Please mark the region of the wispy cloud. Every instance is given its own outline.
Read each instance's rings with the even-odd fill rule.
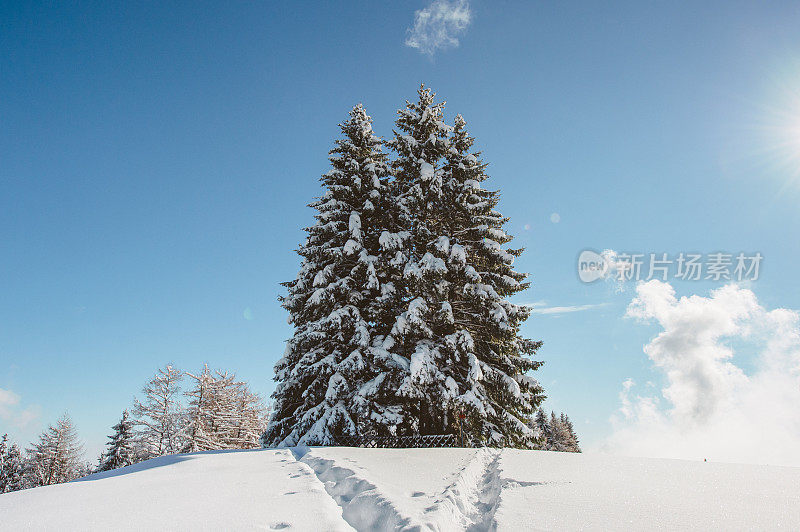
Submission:
[[[677,298],[671,284],[654,280],[638,285],[637,294],[629,306],[627,315],[640,320],[656,322],[663,330],[643,348],[655,367],[664,372],[665,382],[660,395],[636,395],[633,379],[625,380],[620,397],[621,407],[612,420],[615,432],[602,446],[608,451],[647,456],[793,465],[800,465],[800,408],[800,319],[798,313],[788,309],[765,310],[752,291],[733,284],[713,291],[706,297],[695,295]],[[735,362],[735,347],[745,342],[756,345],[758,354],[754,371],[747,372]]]
[[[595,309],[606,306],[608,303],[578,305],[572,306],[547,306],[545,301],[539,301],[526,305],[532,307],[533,314],[541,314],[545,315],[552,314],[556,315],[561,314],[578,312]]]
[[[415,12],[414,25],[407,30],[408,36],[404,44],[431,56],[439,49],[456,47],[460,44],[457,36],[463,32],[469,25],[472,19],[472,14],[467,0],[434,0],[429,6]]]
[[[39,417],[39,408],[34,405],[23,408],[21,404],[21,397],[13,391],[0,388],[0,421],[7,423],[17,429],[23,429]]]

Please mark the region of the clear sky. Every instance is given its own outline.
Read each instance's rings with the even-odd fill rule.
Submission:
[[[381,136],[390,136],[396,111],[423,81],[447,101],[447,120],[461,112],[490,166],[487,186],[502,189],[501,212],[510,217],[509,230],[527,251],[516,264],[531,275],[533,286],[519,302],[534,303],[537,311],[524,327],[526,335],[544,341],[539,377],[549,397],[546,407],[570,414],[586,448],[601,448],[620,431],[609,419],[620,415],[622,384],[632,378],[640,394],[660,399],[662,415],[681,406],[669,401],[669,392],[703,377],[676,382],[665,359],[642,351],[655,335],[694,318],[669,318],[654,309],[669,296],[653,294],[648,324],[625,314],[636,294],[636,283],[580,282],[576,262],[582,249],[640,253],[762,253],[760,279],[740,286],[766,309],[800,309],[798,226],[800,219],[800,6],[792,2],[511,2],[422,0],[393,2],[132,3],[128,2],[0,3],[0,431],[27,442],[66,409],[73,416],[91,454],[99,451],[112,424],[156,368],[170,361],[182,369],[197,370],[205,362],[234,371],[266,396],[273,390],[272,369],[291,331],[278,304],[279,283],[295,277],[300,260],[293,252],[313,214],[305,205],[320,191],[318,177],[328,169],[327,154],[350,107],[362,101]],[[733,363],[747,375],[757,374],[759,350],[742,333],[711,332],[709,338],[732,335]],[[695,294],[712,306],[721,300],[709,292],[725,282],[668,280],[680,296]]]

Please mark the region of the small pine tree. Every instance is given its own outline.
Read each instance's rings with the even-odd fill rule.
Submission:
[[[30,483],[33,487],[67,482],[76,478],[81,473],[83,450],[83,446],[78,440],[74,424],[68,415],[64,414],[55,425],[51,425],[40,435],[39,440],[28,449],[27,474]]]
[[[563,418],[556,417],[555,413],[551,411],[550,425],[552,428],[553,437],[549,446],[549,450],[562,452],[566,452],[570,450],[570,434],[567,428],[563,422]]]
[[[183,443],[183,429],[181,425],[183,415],[179,398],[182,375],[180,371],[171,365],[159,369],[157,373],[143,388],[144,402],[134,399],[134,406],[133,410],[134,422],[139,428],[137,437],[146,458],[179,452]]]
[[[8,434],[4,434],[0,440],[0,493],[4,493],[6,484],[7,484],[6,475],[7,474],[5,461],[8,451],[9,447],[8,442]]]
[[[0,443],[0,494],[19,490],[24,488],[23,480],[24,478],[24,465],[22,457],[18,447],[15,443],[9,443],[8,435],[4,434]]]
[[[20,450],[16,443],[12,443],[0,457],[0,461],[2,462],[0,476],[0,493],[6,493],[20,490],[25,488],[25,463]]]
[[[546,414],[542,408],[539,408],[534,419],[534,423],[533,424],[538,434],[536,449],[547,450],[553,438],[552,429]]]
[[[124,410],[120,421],[112,427],[114,434],[108,437],[110,440],[107,445],[108,449],[101,457],[98,471],[106,471],[130,465],[136,462],[137,455],[135,447],[134,434],[134,424],[128,417],[128,410]]]
[[[561,424],[564,426],[567,436],[567,444],[568,452],[575,452],[580,453],[581,451],[577,434],[574,428],[573,424],[569,418],[566,414],[562,413],[560,417]]]

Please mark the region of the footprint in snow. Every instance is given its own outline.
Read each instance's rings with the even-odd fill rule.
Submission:
[[[289,528],[291,527],[291,525],[285,522],[278,522],[270,525],[270,529],[275,530],[279,530]]]

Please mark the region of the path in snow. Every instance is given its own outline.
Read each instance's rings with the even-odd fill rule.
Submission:
[[[473,521],[476,510],[471,497],[477,499],[479,482],[493,451],[482,449],[372,449],[349,448],[344,454],[341,448],[313,448],[303,455],[301,460],[312,468],[331,496],[342,508],[342,515],[349,524],[358,530],[465,530]],[[474,517],[470,518],[465,514],[471,510]]]
[[[475,503],[475,510],[470,516],[470,526],[466,529],[472,532],[476,532],[484,530],[494,530],[497,526],[495,519],[495,514],[499,504],[502,487],[501,480],[499,474],[499,464],[501,457],[501,451],[497,450],[492,453],[491,458],[486,465],[482,479],[478,486],[479,490],[477,501]]]

